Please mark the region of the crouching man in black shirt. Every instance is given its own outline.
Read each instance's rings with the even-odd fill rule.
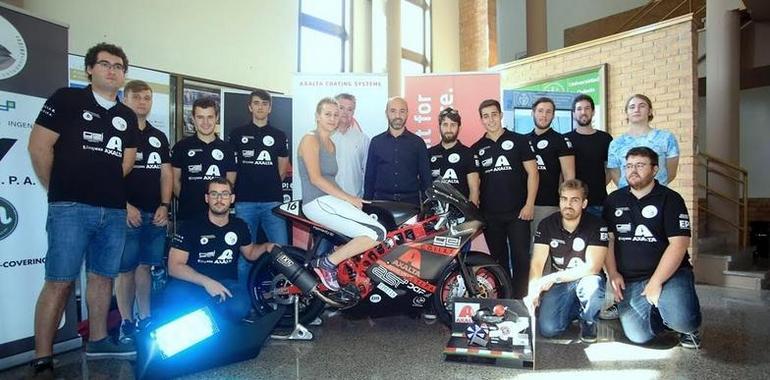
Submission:
[[[700,338],[698,331],[701,322],[701,314],[698,297],[695,290],[693,273],[687,254],[691,234],[688,212],[683,199],[678,193],[658,183],[654,178],[658,171],[658,154],[648,147],[634,147],[626,155],[625,173],[629,186],[621,188],[609,195],[604,204],[603,216],[610,229],[610,250],[606,262],[606,268],[617,300],[620,320],[624,333],[632,342],[642,344],[650,341],[667,327],[679,333],[681,345],[686,348],[700,348]]]
[[[218,177],[208,183],[205,200],[208,205],[208,214],[203,218],[192,219],[183,224],[180,230],[174,237],[168,260],[169,273],[173,280],[168,283],[165,299],[176,308],[188,309],[192,307],[202,306],[213,300],[217,305],[215,310],[232,320],[239,321],[247,315],[251,306],[247,291],[238,281],[237,263],[240,253],[250,260],[254,260],[273,247],[273,243],[253,244],[248,227],[244,221],[236,217],[229,217],[230,206],[235,200],[232,184],[226,178]]]
[[[538,227],[534,236],[534,248],[531,266],[529,292],[525,300],[532,309],[539,305],[538,330],[543,337],[554,337],[564,332],[576,317],[581,321],[581,341],[588,343],[596,342],[596,326],[598,315],[604,302],[605,286],[606,280],[601,272],[607,252],[608,240],[607,227],[600,218],[584,211],[588,204],[588,190],[581,180],[571,179],[562,183],[559,188],[559,212],[554,213],[542,220]],[[552,273],[543,276],[544,265],[550,254],[551,259]]]

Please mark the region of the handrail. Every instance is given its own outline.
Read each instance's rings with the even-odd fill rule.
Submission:
[[[696,178],[696,186],[701,189],[705,189],[706,205],[704,206],[699,205],[698,209],[736,229],[739,235],[739,246],[743,252],[748,245],[748,171],[739,166],[703,152],[697,152],[696,157],[699,161],[703,161],[705,170],[705,184],[697,183],[697,175]],[[743,209],[739,214],[737,223],[726,218],[707,206],[710,195],[713,195],[730,202]],[[713,188],[709,184],[709,178],[710,174],[716,174],[734,183],[739,186],[741,195],[737,197],[726,194]],[[737,175],[733,175],[729,171],[733,171]]]
[[[665,2],[661,0],[649,0],[646,4],[642,6],[619,27],[617,29],[616,33],[619,33],[632,27],[638,23],[654,9]],[[659,18],[659,22],[667,19],[687,3],[689,12],[689,13],[693,13],[693,4],[692,0],[680,0],[677,5],[662,17]],[[695,13],[705,10],[705,5],[702,5]],[[664,3],[667,5],[673,4],[673,1]]]

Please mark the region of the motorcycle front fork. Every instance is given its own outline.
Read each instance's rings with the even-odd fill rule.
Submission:
[[[470,297],[477,297],[480,295],[479,286],[475,275],[470,267],[466,263],[466,259],[467,255],[470,250],[470,241],[468,244],[464,245],[458,255],[457,259],[461,274],[463,278],[468,292]]]

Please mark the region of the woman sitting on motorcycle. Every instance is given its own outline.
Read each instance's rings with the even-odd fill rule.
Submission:
[[[339,118],[339,105],[333,98],[322,98],[317,105],[315,115],[316,129],[308,133],[301,139],[298,150],[298,161],[302,190],[303,205],[302,210],[306,217],[312,221],[352,238],[349,242],[337,248],[332,254],[312,261],[311,265],[325,286],[334,292],[340,289],[337,281],[336,266],[344,260],[357,255],[375,246],[385,238],[386,232],[384,227],[361,210],[364,202],[361,198],[349,194],[340,189],[334,179],[337,172],[337,166],[335,154],[335,146],[330,137],[335,132]]]

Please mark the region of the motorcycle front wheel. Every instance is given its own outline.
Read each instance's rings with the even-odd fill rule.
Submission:
[[[294,325],[294,307],[292,303],[292,297],[287,291],[293,284],[283,275],[272,269],[268,255],[264,255],[254,263],[249,273],[248,287],[252,304],[256,311],[262,315],[274,310],[280,305],[286,305],[286,311],[277,325],[281,327],[290,327]],[[322,312],[325,306],[323,301],[311,295],[302,293],[298,295],[298,305],[299,323],[306,325],[316,319]],[[282,250],[296,262],[304,266],[305,260],[305,251],[295,247],[283,246]]]
[[[470,251],[466,258],[466,264],[474,275],[479,286],[479,294],[475,298],[506,299],[511,298],[513,294],[513,290],[510,277],[502,266],[495,262],[493,258],[481,252]],[[453,317],[453,304],[455,298],[473,298],[468,291],[457,261],[454,261],[444,269],[437,286],[436,292],[432,297],[433,307],[442,322],[450,327]]]

